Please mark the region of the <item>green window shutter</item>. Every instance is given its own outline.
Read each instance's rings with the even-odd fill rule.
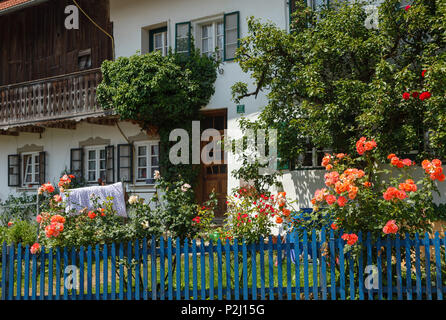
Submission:
[[[239,46],[240,32],[240,15],[239,11],[235,11],[237,12],[232,12],[224,15],[224,61],[230,61],[234,59],[236,50]]]
[[[20,164],[21,159],[20,154],[16,154],[14,155],[8,155],[8,186],[11,187],[19,187],[21,183]]]
[[[152,29],[154,30],[149,30],[149,52],[153,52],[154,50],[154,35],[158,33],[167,32],[167,27],[160,27],[162,28]]]
[[[124,182],[133,183],[133,144],[119,144],[117,147],[117,181]]]
[[[189,22],[183,22],[181,23],[176,23],[175,28],[175,51],[178,53],[183,53],[187,55],[190,55],[191,49],[191,23]]]
[[[83,179],[84,169],[84,165],[83,161],[84,157],[84,152],[83,148],[74,148],[70,150],[70,173],[74,175],[76,178]]]
[[[46,183],[46,152],[44,151],[40,152],[39,153],[39,182],[41,185],[45,183]]]
[[[115,160],[114,151],[114,147],[115,146],[111,145],[105,148],[106,154],[106,182],[107,184],[111,184],[115,182],[115,175],[114,164]]]

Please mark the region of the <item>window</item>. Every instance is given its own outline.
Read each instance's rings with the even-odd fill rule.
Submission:
[[[322,160],[325,154],[332,151],[327,149],[321,150],[317,149],[310,141],[311,140],[307,139],[306,144],[305,152],[299,155],[298,158],[291,162],[291,170],[296,169],[315,168],[319,168],[323,166],[321,166]]]
[[[159,170],[159,142],[157,141],[155,142],[136,144],[136,178],[137,182],[145,182],[154,183],[154,174],[155,170]]]
[[[106,151],[105,146],[102,147],[86,148],[86,152],[87,156],[86,161],[87,161],[86,170],[86,177],[88,182],[93,183],[97,182],[99,178],[100,179],[105,182],[106,180],[107,166],[107,162]]]
[[[78,64],[79,70],[84,70],[89,69],[92,67],[91,54],[91,49],[87,49],[85,50],[79,51],[78,58]]]
[[[215,52],[217,59],[221,60],[223,58],[224,42],[224,25],[223,21],[215,21],[217,22],[208,23],[201,26],[201,51],[203,55],[212,56]]]
[[[46,176],[45,172],[46,162],[46,153],[43,151],[30,151],[11,155],[8,155],[8,186],[11,187],[33,187],[31,186],[42,184],[46,182]]]
[[[30,153],[22,153],[22,166],[23,186],[27,187],[26,186],[39,184],[40,180],[39,173],[40,175],[40,156],[38,152],[34,152]]]
[[[191,46],[191,23],[189,22],[184,22],[180,23],[177,23],[175,27],[176,27],[175,38],[175,45],[176,51],[177,53],[181,53],[189,55],[190,54]]]
[[[216,58],[226,61],[234,60],[236,51],[239,46],[240,30],[240,15],[238,11],[214,17],[205,21],[198,19],[194,21],[194,38],[196,47],[200,48],[202,53],[208,56],[216,55]],[[177,53],[190,54],[192,37],[191,33],[192,25],[190,21],[175,24],[175,48]]]
[[[149,51],[151,52],[156,51],[160,51],[163,56],[166,56],[168,52],[168,38],[167,27],[164,27],[155,29],[149,31]]]

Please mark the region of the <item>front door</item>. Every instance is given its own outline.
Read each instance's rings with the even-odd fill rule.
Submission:
[[[216,193],[218,201],[218,205],[215,211],[215,219],[218,224],[223,221],[226,210],[227,182],[227,163],[218,164],[212,163],[206,164],[202,161],[200,182],[201,188],[201,198],[201,202],[204,202],[209,199],[209,195],[212,191]],[[227,127],[227,110],[225,110],[211,111],[204,113],[205,118],[201,123],[201,130],[203,131],[210,128],[217,129],[222,137],[224,136],[224,131]],[[201,142],[201,148],[202,148],[211,142],[209,141]],[[225,160],[223,146],[222,151],[221,159]],[[209,156],[213,156],[211,152]]]

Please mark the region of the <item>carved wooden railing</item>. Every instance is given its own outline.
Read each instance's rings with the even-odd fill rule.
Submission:
[[[100,113],[103,110],[98,105],[96,99],[96,89],[102,78],[101,69],[91,69],[89,70],[38,80],[25,82],[11,85],[0,86],[0,128],[15,125],[25,125],[52,120],[60,120]]]

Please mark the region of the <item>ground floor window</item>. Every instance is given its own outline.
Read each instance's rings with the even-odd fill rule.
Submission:
[[[23,186],[27,187],[26,186],[39,184],[40,180],[40,154],[37,152],[30,153],[23,153],[22,156],[23,179]]]
[[[106,161],[106,151],[105,146],[101,146],[103,147],[86,148],[87,160],[86,158],[87,164],[86,166],[87,170],[87,181],[91,183],[97,182],[99,178],[100,179],[105,182],[106,180],[106,168],[107,170]]]
[[[159,170],[159,143],[160,142],[156,141],[151,142],[139,143],[135,145],[136,153],[136,178],[137,182],[145,182],[154,183],[154,174],[155,170]]]

